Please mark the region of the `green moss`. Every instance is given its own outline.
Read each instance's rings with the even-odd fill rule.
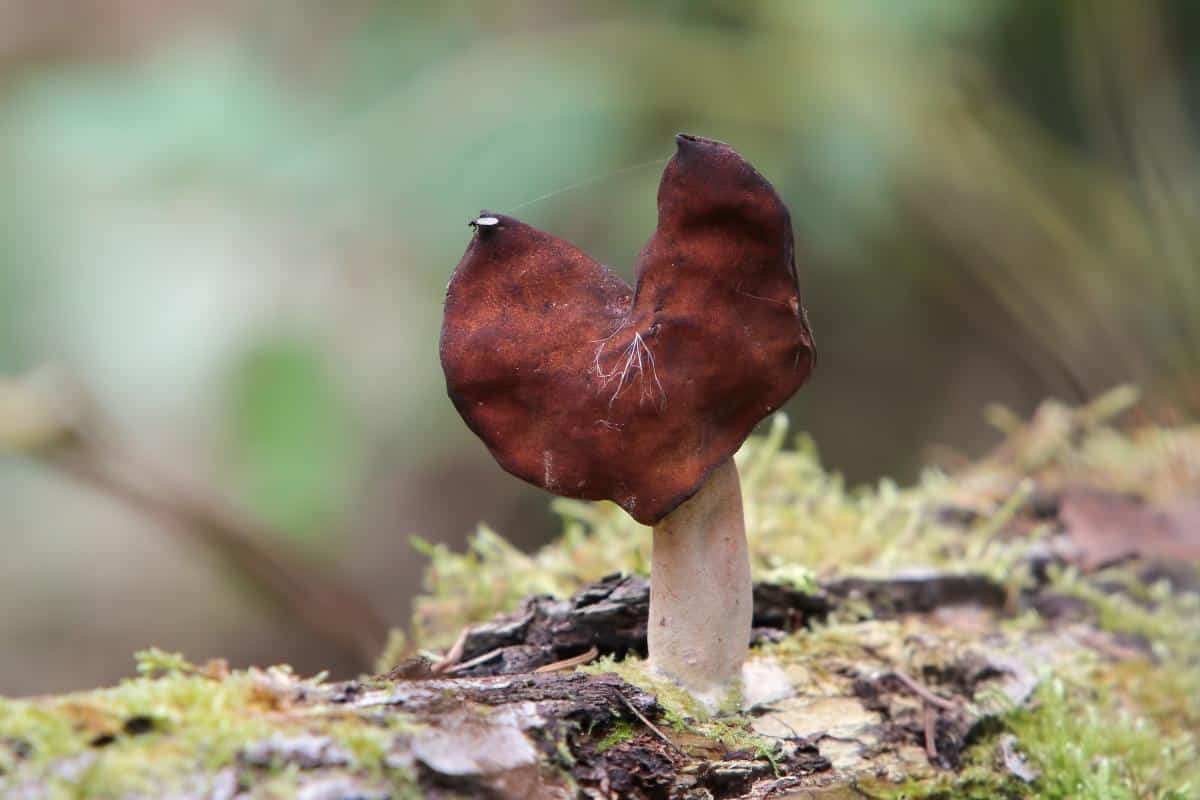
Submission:
[[[0,739],[27,743],[31,756],[2,765],[15,781],[43,781],[49,791],[90,798],[120,797],[163,788],[197,773],[209,775],[234,763],[241,748],[276,733],[328,735],[354,757],[353,768],[362,774],[384,776],[383,758],[395,735],[408,729],[404,716],[392,716],[386,725],[363,719],[336,706],[292,708],[292,695],[298,687],[316,688],[318,680],[301,681],[284,668],[206,676],[181,657],[148,650],[138,656],[138,666],[144,677],[123,681],[116,687],[50,698],[0,701]],[[61,760],[81,755],[95,755],[90,764],[76,776],[62,777]],[[287,784],[286,767],[271,777],[272,784]],[[126,727],[134,718],[149,730],[135,734]],[[387,775],[405,784],[411,776]],[[112,739],[101,747],[96,743]]]
[[[302,774],[300,769],[292,764],[275,770],[260,784],[255,787],[256,795],[267,800],[282,800],[295,797],[302,779]]]
[[[1178,800],[1200,796],[1200,626],[1200,594],[1173,591],[1164,583],[1146,586],[1126,569],[1116,568],[1086,577],[1071,569],[1051,573],[1053,590],[1084,599],[1095,608],[1100,628],[1112,634],[1132,635],[1151,649],[1145,658],[1103,659],[1082,646],[1038,691],[1032,704],[1003,714],[1001,730],[972,748],[967,769],[959,774],[879,793],[897,797],[971,797],[1036,796],[1042,798],[1116,800],[1147,798]],[[1023,784],[1000,767],[996,753],[998,735],[1014,734],[1021,751],[1041,775],[1033,787]],[[1027,615],[1018,624],[1027,628],[1040,623]]]
[[[622,743],[631,740],[644,732],[632,722],[624,719],[618,719],[609,732],[595,745],[597,752],[602,753]]]
[[[1194,731],[1169,735],[1144,715],[1127,707],[1110,687],[1074,685],[1062,679],[1053,679],[1040,688],[1031,707],[1010,712],[1004,719],[1004,730],[1014,735],[1021,753],[1040,775],[1031,787],[1002,769],[997,752],[998,733],[971,748],[967,767],[960,773],[884,791],[875,786],[876,795],[899,798],[985,798],[1034,796],[1048,800],[1136,800],[1143,798],[1178,800],[1195,797],[1200,788],[1200,758]]]
[[[728,752],[746,750],[757,752],[773,752],[778,748],[776,743],[753,732],[747,719],[729,711],[713,715],[689,693],[669,680],[652,673],[644,660],[632,656],[619,660],[607,656],[579,669],[588,674],[615,673],[627,682],[655,696],[663,711],[662,719],[667,729],[684,736],[686,740],[694,739],[718,745],[720,750]]]
[[[1168,736],[1139,710],[1123,708],[1120,698],[1108,686],[1072,686],[1061,680],[1053,680],[1038,693],[1036,709],[1013,712],[1007,722],[1042,774],[1038,784],[1042,796],[1050,798],[1109,798],[1136,797],[1183,798],[1195,796],[1194,791],[1200,791],[1200,763],[1193,736]]]
[[[96,758],[76,784],[82,797],[112,797],[142,790],[157,777],[186,774],[196,768],[212,769],[231,762],[238,748],[249,741],[267,736],[273,728],[263,716],[236,714],[236,709],[252,706],[252,688],[246,680],[232,676],[226,682],[175,673],[157,678],[128,681],[116,688],[65,696],[49,701],[9,701],[0,717],[0,736],[27,742],[32,747],[33,761],[20,767],[27,772],[36,772],[39,765],[82,753],[95,752]],[[135,739],[122,733],[126,719],[143,716],[153,721],[154,730]],[[91,749],[91,744],[108,736],[117,738],[102,749]],[[68,783],[49,775],[52,785]]]
[[[134,653],[137,674],[149,677],[155,677],[177,673],[195,673],[197,668],[180,653],[170,653],[154,647]]]
[[[558,758],[558,763],[556,766],[566,769],[568,769],[576,763],[575,757],[566,741],[559,739],[555,745],[555,751]],[[564,772],[563,777],[570,777]]]
[[[1200,651],[1200,628],[1194,622],[1200,618],[1200,595],[1190,592],[1173,592],[1169,583],[1164,581],[1148,585],[1126,569],[1107,569],[1086,579],[1075,570],[1070,568],[1050,571],[1054,590],[1086,600],[1096,611],[1101,627],[1112,632],[1131,634],[1144,637],[1153,643],[1157,642],[1173,651]]]
[[[672,723],[692,719],[704,719],[709,716],[703,705],[688,693],[673,683],[652,673],[644,660],[631,656],[622,659],[605,656],[577,670],[589,674],[613,673],[617,675],[627,682],[655,696],[663,709],[665,718]]]

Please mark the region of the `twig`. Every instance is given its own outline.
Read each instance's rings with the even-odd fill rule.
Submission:
[[[589,650],[581,654],[544,665],[535,669],[533,673],[549,673],[569,669],[589,663],[599,655],[599,651],[597,647],[593,645]]]
[[[500,653],[504,648],[497,648],[464,662],[448,667],[444,670],[444,674],[453,675],[466,670],[490,660]]]
[[[445,672],[461,660],[467,639],[471,630],[471,626],[465,626],[451,647],[441,659],[431,666],[430,671],[435,674],[440,674]]]
[[[945,710],[952,711],[958,710],[959,706],[955,703],[938,696],[901,671],[894,671],[890,673],[907,688],[929,704]]]
[[[169,486],[150,487],[120,475],[81,452],[73,455],[61,454],[50,462],[78,481],[116,497],[137,510],[161,520],[219,553],[232,567],[244,573],[315,634],[338,647],[366,667],[382,652],[388,627],[369,604],[350,589],[291,555],[267,544],[276,535],[257,522],[241,516],[219,502]]]
[[[787,737],[773,737],[769,736],[766,738],[774,738],[786,741],[807,741],[807,738],[800,735],[796,729],[781,716],[775,715],[771,715],[769,718],[774,720],[789,730],[792,735]]]
[[[58,418],[59,427],[54,438],[21,453],[56,469],[79,482],[114,497],[139,512],[155,518],[221,556],[234,569],[242,573],[313,633],[342,651],[367,668],[383,649],[389,628],[369,603],[346,585],[271,543],[283,538],[277,531],[230,506],[211,489],[189,485],[181,478],[173,478],[163,466],[140,458],[77,386],[62,397],[41,392],[41,400]]]
[[[923,714],[924,738],[925,750],[928,757],[931,761],[937,760],[938,755],[935,733],[935,716],[933,708],[928,702],[923,703]]]
[[[673,750],[681,755],[684,755],[683,751],[672,741],[644,715],[643,715],[621,691],[617,690],[617,695],[635,716],[656,735]]]

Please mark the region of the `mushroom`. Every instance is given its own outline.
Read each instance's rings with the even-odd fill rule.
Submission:
[[[504,470],[560,496],[615,502],[639,522],[654,527],[648,648],[651,666],[715,707],[737,686],[751,631],[751,582],[738,475],[732,456],[757,423],[784,403],[807,379],[816,361],[813,340],[798,289],[790,214],[770,183],[727,144],[681,133],[659,184],[657,229],[639,256],[635,288],[571,244],[503,214],[485,211],[470,223],[475,233],[447,288],[440,352],[450,399]]]

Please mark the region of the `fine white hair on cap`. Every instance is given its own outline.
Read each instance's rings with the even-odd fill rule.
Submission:
[[[483,216],[476,218],[473,222],[473,224],[479,226],[496,226],[499,222],[499,218],[492,216]]]

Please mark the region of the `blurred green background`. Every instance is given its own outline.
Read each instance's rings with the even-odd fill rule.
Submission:
[[[995,441],[980,412],[992,401],[1026,412],[1047,395],[1076,401],[1123,381],[1137,381],[1165,419],[1200,409],[1200,290],[1196,118],[1200,84],[1200,3],[911,0],[372,2],[141,0],[14,0],[0,5],[0,372],[15,375],[48,363],[75,377],[151,463],[212,487],[274,527],[272,547],[323,566],[367,598],[389,624],[404,625],[423,559],[407,543],[411,534],[457,546],[480,519],[527,548],[556,531],[543,494],[502,473],[446,401],[436,348],[444,286],[470,235],[465,223],[482,208],[508,212],[574,242],[626,275],[653,226],[657,178],[680,129],[731,142],[774,182],[794,213],[807,304],[822,356],[815,377],[788,408],[796,426],[814,433],[827,461],[854,481],[911,476],[932,458],[949,467]],[[151,644],[242,664],[283,662],[345,674],[367,665],[324,641],[197,542],[34,463],[0,460],[0,693],[20,694],[94,685],[130,673],[130,652]]]

